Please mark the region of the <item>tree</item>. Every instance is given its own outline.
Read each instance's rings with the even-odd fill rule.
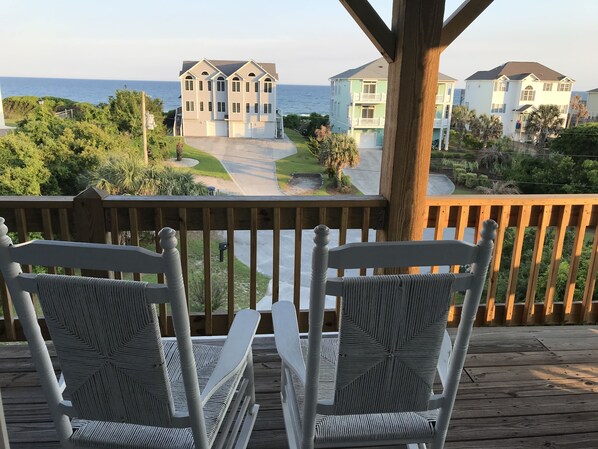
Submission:
[[[529,114],[525,127],[526,132],[528,135],[537,137],[537,145],[541,148],[545,148],[548,137],[558,132],[563,127],[563,120],[560,116],[559,106],[554,105],[540,105],[538,109]]]
[[[327,139],[322,142],[320,152],[321,162],[326,168],[334,173],[336,187],[340,189],[342,182],[342,171],[348,167],[354,168],[359,164],[360,160],[359,150],[353,137],[343,134],[333,133]]]
[[[598,158],[598,123],[590,123],[563,130],[555,140],[551,144],[551,150],[557,152],[572,156],[575,158],[584,157],[589,157]]]
[[[20,132],[12,133],[0,138],[0,195],[41,195],[41,185],[46,182],[50,176],[50,172],[44,166],[43,154],[42,150],[31,141],[27,136]]]
[[[478,152],[477,159],[479,167],[484,167],[491,172],[497,173],[502,171],[503,168],[507,167],[511,160],[511,154],[513,150],[513,141],[506,136],[501,139],[494,142],[492,146],[483,149]]]
[[[475,191],[485,194],[503,194],[507,195],[516,194],[520,194],[521,192],[516,183],[512,181],[493,181],[491,187],[481,186],[477,186]]]
[[[462,106],[456,106],[452,109],[451,122],[451,127],[456,131],[458,135],[459,147],[462,146],[464,137],[468,127],[475,118],[475,111],[469,111],[466,107]]]
[[[471,128],[473,135],[482,141],[482,148],[487,148],[488,144],[490,140],[498,139],[502,134],[503,126],[498,116],[482,114],[471,121]]]
[[[571,101],[567,118],[566,128],[571,128],[573,121],[573,117],[575,117],[574,122],[574,126],[577,127],[580,119],[584,120],[589,117],[589,112],[580,95],[575,95]]]

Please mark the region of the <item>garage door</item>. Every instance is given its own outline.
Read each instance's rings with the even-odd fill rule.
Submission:
[[[228,137],[228,123],[225,121],[216,121],[215,124],[215,135],[217,136]]]
[[[375,132],[364,132],[360,133],[359,138],[357,144],[359,148],[375,148],[377,145],[377,133]]]
[[[249,135],[247,132],[247,127],[245,123],[243,122],[229,122],[229,124],[231,132],[230,137],[248,137]]]

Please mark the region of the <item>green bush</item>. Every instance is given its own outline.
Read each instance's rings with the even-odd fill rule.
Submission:
[[[467,173],[465,176],[465,186],[468,188],[475,188],[478,184],[478,177],[476,173]]]
[[[490,187],[491,186],[491,182],[489,180],[487,175],[479,174],[478,177],[478,185],[486,187]]]
[[[189,274],[189,297],[191,310],[197,312],[205,312],[205,281],[202,273],[195,271],[191,271]],[[222,276],[211,276],[212,283],[211,287],[212,293],[212,299],[211,303],[212,307],[212,311],[216,311],[223,307],[226,303],[228,295],[228,288],[227,279]]]
[[[478,139],[471,134],[470,135],[469,133],[464,136],[463,143],[464,146],[469,149],[478,150],[482,149],[483,145],[483,144],[482,140]]]

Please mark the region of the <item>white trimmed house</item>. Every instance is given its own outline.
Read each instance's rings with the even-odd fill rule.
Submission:
[[[571,92],[574,81],[571,77],[564,75],[536,62],[515,62],[511,61],[487,71],[478,71],[466,79],[466,85],[464,105],[478,114],[497,115],[503,123],[503,135],[522,141],[525,137],[524,131],[527,118],[539,105],[558,105],[563,123],[565,124],[571,98]]]
[[[598,121],[598,88],[588,91],[586,106],[589,114],[589,119],[592,121]]]
[[[359,148],[381,148],[383,143],[386,102],[388,63],[383,57],[362,66],[345,71],[330,78],[331,86],[330,121],[333,132],[346,133],[354,137]],[[433,140],[440,147],[448,148],[448,144],[454,89],[456,80],[439,72]]]
[[[184,61],[180,74],[181,90],[181,110],[176,120],[175,135],[194,136],[210,136],[260,138],[271,138],[282,137],[282,122],[276,108],[276,93],[278,77],[274,63],[257,63],[251,60],[247,61],[212,60],[203,59],[199,61]]]

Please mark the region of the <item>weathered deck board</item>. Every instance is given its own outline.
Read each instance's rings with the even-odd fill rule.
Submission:
[[[547,447],[553,449],[598,448],[598,413],[598,326],[572,327],[486,328],[475,330],[447,440],[447,449],[496,448],[516,448],[521,449]],[[59,448],[46,404],[25,344],[0,344],[0,384],[12,449],[52,449]],[[250,444],[250,449],[279,449],[287,446],[279,398],[280,374],[280,362],[270,337],[255,340],[254,347],[257,398],[261,408]]]

